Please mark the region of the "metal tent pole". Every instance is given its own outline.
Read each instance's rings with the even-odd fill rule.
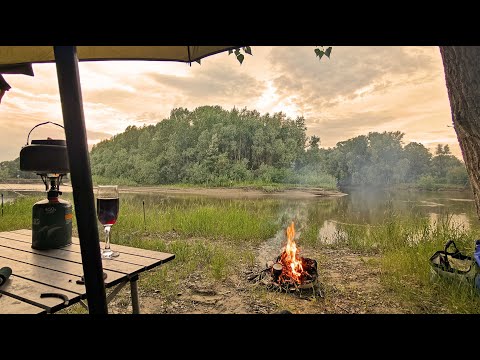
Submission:
[[[70,170],[70,176],[73,189],[74,205],[80,244],[89,312],[93,314],[107,314],[108,311],[103,276],[103,270],[101,257],[93,190],[84,116],[76,46],[54,46],[54,50],[65,131]]]

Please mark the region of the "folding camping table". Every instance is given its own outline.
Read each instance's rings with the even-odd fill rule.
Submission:
[[[81,280],[83,269],[79,241],[76,237],[72,237],[72,244],[60,249],[44,250],[38,250],[31,248],[31,230],[23,229],[11,231],[0,232],[0,267],[8,267],[12,268],[12,274],[6,282],[0,286],[0,314],[30,314],[53,313],[79,302],[88,309],[88,305],[84,301],[86,297],[86,288]],[[175,258],[173,254],[112,244],[112,248],[120,253],[119,257],[108,260],[102,259],[103,269],[107,276],[104,281],[106,289],[113,288],[107,296],[107,305],[115,296],[126,284],[130,283],[131,293],[132,312],[136,314],[140,313],[138,295],[137,282],[140,273],[161,265]]]

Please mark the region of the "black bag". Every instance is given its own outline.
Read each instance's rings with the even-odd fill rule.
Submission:
[[[444,250],[438,251],[431,256],[430,261],[432,275],[436,275],[456,281],[461,281],[468,284],[475,284],[477,274],[480,274],[480,269],[473,257],[461,253],[456,246],[454,240],[449,240],[445,245]],[[448,251],[451,246],[455,249],[452,251]]]

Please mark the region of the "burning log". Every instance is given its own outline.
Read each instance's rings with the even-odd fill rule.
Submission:
[[[278,280],[283,271],[283,267],[281,263],[278,262],[274,264],[271,269],[272,273],[273,279],[274,282],[278,282]]]
[[[316,260],[299,256],[299,251],[294,240],[295,235],[294,222],[286,229],[287,243],[279,256],[274,261],[267,261],[267,268],[263,270],[259,273],[251,276],[247,279],[252,280],[258,279],[269,285],[268,287],[276,290],[293,291],[301,289],[310,289],[322,296],[321,292],[318,288],[318,273]],[[270,275],[270,282],[262,279],[268,274]]]

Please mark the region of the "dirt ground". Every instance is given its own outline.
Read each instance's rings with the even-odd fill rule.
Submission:
[[[309,258],[316,259],[318,263],[319,283],[319,293],[313,294],[310,290],[301,294],[271,291],[259,282],[248,281],[248,276],[263,269],[262,265],[254,269],[244,266],[234,275],[222,281],[209,280],[200,272],[191,274],[180,287],[173,301],[168,301],[156,290],[147,291],[142,289],[140,278],[139,293],[140,311],[144,314],[266,314],[288,312],[302,314],[393,314],[408,313],[380,283],[380,269],[377,259],[373,256],[365,256],[347,249],[336,249],[324,248],[308,254]],[[267,193],[260,190],[244,189],[171,188],[147,187],[121,187],[121,192],[136,193],[152,193],[185,194],[241,198],[246,197],[277,196],[296,198],[334,196],[346,195],[339,192],[313,188],[299,188]],[[131,313],[131,304],[129,288],[125,286],[109,305],[109,313],[125,314]],[[0,190],[20,191],[45,191],[43,184],[0,184]],[[69,192],[72,188],[67,185],[61,191]]]
[[[142,314],[273,314],[287,311],[294,314],[402,314],[410,312],[397,302],[382,286],[379,279],[379,264],[373,256],[363,256],[346,249],[324,249],[308,257],[319,259],[319,288],[322,296],[307,290],[302,294],[271,291],[259,282],[247,280],[253,269],[247,269],[223,281],[208,281],[199,273],[194,273],[181,285],[181,289],[176,295],[176,299],[169,303],[155,291],[145,292],[139,287],[140,308]],[[129,290],[124,288],[117,298],[109,304],[110,313],[125,314],[131,312]]]

